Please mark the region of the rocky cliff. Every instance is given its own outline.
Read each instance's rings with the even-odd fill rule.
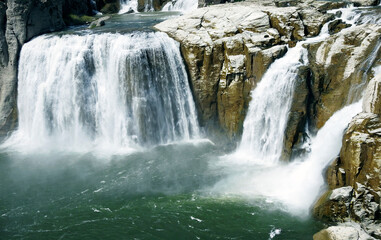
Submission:
[[[327,171],[327,181],[330,189],[319,199],[314,208],[314,214],[319,218],[334,222],[357,221],[362,223],[362,227],[370,234],[381,240],[380,208],[381,188],[381,122],[380,118],[381,110],[381,75],[378,75],[370,81],[367,87],[363,102],[363,112],[354,117],[348,127],[343,138],[340,156],[329,167]]]
[[[331,8],[324,3],[318,3],[303,4],[297,7],[277,8],[273,1],[253,1],[240,3],[220,5],[199,9],[188,15],[166,21],[155,26],[159,30],[166,32],[180,43],[182,52],[188,69],[201,122],[204,126],[217,126],[232,139],[240,135],[248,104],[250,100],[250,92],[256,85],[272,62],[286,53],[288,46],[294,46],[296,41],[319,34],[323,24],[333,18],[333,14],[328,14],[319,8]],[[294,127],[289,132],[288,137],[294,139],[299,127]],[[292,123],[298,125],[303,116],[295,114]]]
[[[188,69],[201,123],[211,132],[218,132],[232,140],[239,139],[250,98],[250,93],[255,87],[271,63],[284,55],[289,47],[293,47],[296,42],[319,34],[324,24],[334,19],[334,14],[327,13],[327,10],[345,6],[345,2],[301,1],[287,5],[292,7],[276,7],[283,4],[266,1],[254,1],[231,4],[217,5],[199,9],[190,14],[174,19],[168,20],[155,26],[158,30],[166,32],[180,43],[183,56]],[[329,25],[330,31],[333,35],[326,41],[308,45],[310,67],[300,70],[302,79],[298,81],[285,135],[283,158],[287,160],[298,151],[297,147],[303,139],[306,122],[309,121],[311,130],[320,128],[334,112],[359,98],[364,87],[372,76],[368,74],[380,55],[380,46],[379,35],[381,30],[379,26],[370,24],[355,28],[347,28],[352,25],[337,20]],[[364,2],[361,4],[375,4],[375,2]]]

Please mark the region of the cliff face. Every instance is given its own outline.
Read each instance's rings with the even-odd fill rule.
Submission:
[[[155,26],[159,30],[166,32],[175,39],[180,42],[183,55],[188,68],[201,123],[205,126],[219,126],[221,131],[225,133],[231,139],[235,139],[242,132],[242,125],[250,99],[250,93],[259,81],[271,63],[278,58],[282,57],[287,51],[287,45],[294,46],[296,42],[307,37],[318,35],[324,23],[333,18],[333,14],[327,14],[319,10],[324,5],[319,3],[303,4],[298,7],[277,8],[272,1],[254,1],[236,4],[220,5],[199,9],[191,14],[175,19],[168,20]],[[293,143],[285,143],[286,153],[290,155],[290,149],[298,135],[300,122],[306,120],[305,115],[306,109],[302,109],[295,104],[294,111],[303,114],[294,114],[289,122],[295,126],[288,127],[287,140]],[[306,98],[305,94],[295,101],[304,102]],[[306,90],[306,86],[301,83],[300,87]]]
[[[273,1],[250,2],[220,5],[199,9],[190,14],[174,19],[168,20],[155,26],[158,30],[163,31],[180,42],[183,56],[188,69],[201,124],[211,132],[220,132],[231,140],[237,140],[241,133],[248,105],[251,99],[250,94],[262,77],[271,63],[285,54],[288,46],[292,47],[300,40],[318,35],[325,23],[334,19],[335,15],[327,13],[328,9],[345,6],[344,2],[300,1],[290,7],[276,7]],[[306,121],[310,121],[310,129],[320,129],[334,112],[346,105],[359,99],[364,88],[371,77],[369,73],[381,54],[379,37],[381,30],[379,26],[370,24],[348,29],[351,25],[338,20],[330,24],[330,32],[334,34],[325,41],[307,45],[309,56],[309,67],[301,70],[300,79],[297,83],[284,140],[283,159],[287,160],[298,151],[297,147],[303,139]]]
[[[330,189],[319,199],[314,208],[314,214],[319,218],[336,222],[341,222],[351,220],[362,222],[364,229],[373,236],[379,239],[381,238],[381,226],[378,221],[380,217],[381,179],[381,119],[380,121],[381,107],[380,93],[381,85],[381,75],[378,75],[368,83],[363,103],[363,112],[354,117],[348,127],[343,138],[342,147],[339,158],[334,161],[328,169],[327,174],[327,180]]]
[[[371,77],[371,70],[381,56],[381,43],[380,38],[381,30],[381,26],[369,24],[370,25],[362,25],[345,29],[339,33],[331,36],[325,41],[314,44],[308,45],[309,55],[309,61],[313,76],[311,80],[311,87],[313,100],[311,108],[311,117],[317,128],[322,127],[327,120],[338,110],[350,103],[360,100],[362,93]]]

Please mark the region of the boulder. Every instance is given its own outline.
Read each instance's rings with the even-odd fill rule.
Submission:
[[[304,9],[300,11],[300,16],[303,23],[305,27],[305,31],[308,38],[309,37],[317,36],[320,32],[324,24],[334,19],[334,15],[332,14],[324,14],[316,9]]]
[[[105,21],[111,18],[110,16],[104,16],[106,17],[102,17],[92,22],[91,23],[88,28],[92,29],[92,28],[104,26],[105,25]]]
[[[328,29],[330,34],[334,34],[340,32],[341,30],[349,27],[353,25],[351,24],[349,24],[344,22],[340,19],[336,19],[338,20],[335,20],[330,23],[329,22]]]

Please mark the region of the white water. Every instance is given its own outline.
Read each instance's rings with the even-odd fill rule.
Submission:
[[[279,162],[283,145],[283,139],[294,89],[294,83],[297,78],[297,68],[307,64],[306,51],[300,42],[295,48],[289,50],[284,57],[275,61],[270,67],[252,94],[252,99],[244,125],[243,137],[240,145],[235,153],[223,157],[213,167],[225,172],[226,177],[209,190],[221,194],[246,196],[248,198],[264,198],[269,202],[275,202],[290,211],[299,215],[308,215],[310,207],[316,199],[321,191],[321,187],[324,186],[323,170],[340,152],[342,137],[345,129],[352,118],[361,111],[361,102],[347,106],[333,115],[312,139],[308,156],[303,159],[297,159],[289,164],[283,164]],[[328,36],[328,24],[326,24],[318,37],[307,40],[306,42],[312,42],[324,40]],[[355,17],[348,12],[343,14],[343,18],[350,16],[352,21]]]
[[[24,45],[21,52],[19,67],[18,98],[19,120],[19,128],[3,146],[20,148],[24,151],[40,149],[54,149],[66,151],[88,151],[95,150],[115,152],[123,152],[141,147],[190,139],[198,136],[199,130],[196,117],[195,108],[178,44],[163,33],[136,33],[128,35],[111,34],[87,35],[41,36]]]
[[[211,191],[223,194],[244,196],[248,198],[264,197],[269,202],[274,202],[281,203],[287,210],[299,215],[308,215],[310,207],[316,199],[321,191],[321,187],[324,185],[323,170],[338,154],[341,148],[343,132],[352,118],[361,111],[361,102],[347,106],[333,115],[319,131],[317,135],[311,140],[311,151],[308,157],[304,160],[297,160],[287,165],[278,164],[273,166],[257,165],[249,162],[241,161],[227,156],[213,167],[224,169],[227,177],[215,185]]]
[[[121,10],[120,8],[119,14],[123,14],[129,12],[131,10],[133,10],[135,12],[139,11],[137,10],[138,6],[138,1],[136,0],[120,0]]]
[[[162,11],[178,11],[187,12],[192,10],[197,9],[198,5],[198,1],[196,0],[179,0],[175,1],[171,1],[166,4],[163,8]]]
[[[163,6],[162,11],[176,11],[187,12],[192,10],[197,9],[198,4],[198,0],[173,0],[175,1],[170,1],[165,5]],[[138,12],[138,1],[136,0],[120,0],[121,8],[121,9],[118,14],[123,14],[128,12],[131,10],[135,11],[133,12]],[[153,7],[152,0],[145,4],[145,8],[144,11],[146,12],[150,11],[154,11]]]
[[[271,165],[277,163],[280,159],[283,146],[284,133],[287,125],[289,111],[290,111],[295,82],[298,77],[298,69],[308,64],[307,51],[302,44],[320,41],[329,36],[328,31],[328,23],[323,28],[319,36],[299,43],[293,48],[289,49],[285,56],[275,61],[269,68],[255,89],[251,93],[252,98],[246,118],[244,122],[244,129],[242,139],[239,147],[232,157],[256,163]]]

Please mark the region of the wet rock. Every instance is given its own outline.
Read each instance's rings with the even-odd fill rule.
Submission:
[[[317,36],[320,32],[324,24],[334,19],[334,15],[332,14],[324,14],[319,11],[315,9],[304,9],[300,11],[300,15],[303,23],[305,27],[305,31],[307,35],[307,37],[310,37]]]
[[[106,2],[104,6],[100,9],[100,13],[101,12],[104,14],[109,14],[118,13],[121,7],[120,5],[120,1],[115,1],[111,2]]]
[[[104,16],[106,17],[102,17],[92,22],[91,23],[88,28],[92,29],[92,28],[104,26],[105,25],[105,21],[111,18],[110,16]]]
[[[360,6],[376,6],[380,4],[380,0],[351,0],[351,2],[352,2],[359,5]]]
[[[330,23],[329,23],[328,27],[329,31],[330,34],[334,34],[340,32],[341,30],[349,27],[353,25],[349,24],[348,24],[344,22],[340,19],[336,19],[338,20],[335,20]]]
[[[343,137],[342,146],[339,158],[334,161],[328,169],[327,174],[327,178],[329,186],[332,190],[327,191],[318,201],[315,205],[314,210],[314,215],[319,218],[335,222],[349,219],[354,221],[361,222],[361,227],[375,238],[380,239],[380,209],[381,187],[381,127],[380,114],[374,114],[379,112],[379,76],[376,76],[367,86],[366,93],[363,102],[363,112],[354,117],[348,127]],[[348,194],[336,194],[337,197],[333,197],[335,191],[344,192],[346,188]]]
[[[321,196],[314,206],[313,211],[315,217],[328,221],[333,222],[343,222],[349,219],[350,215],[350,204],[353,192],[353,188],[349,186],[345,187],[339,188],[332,190],[330,190]]]

